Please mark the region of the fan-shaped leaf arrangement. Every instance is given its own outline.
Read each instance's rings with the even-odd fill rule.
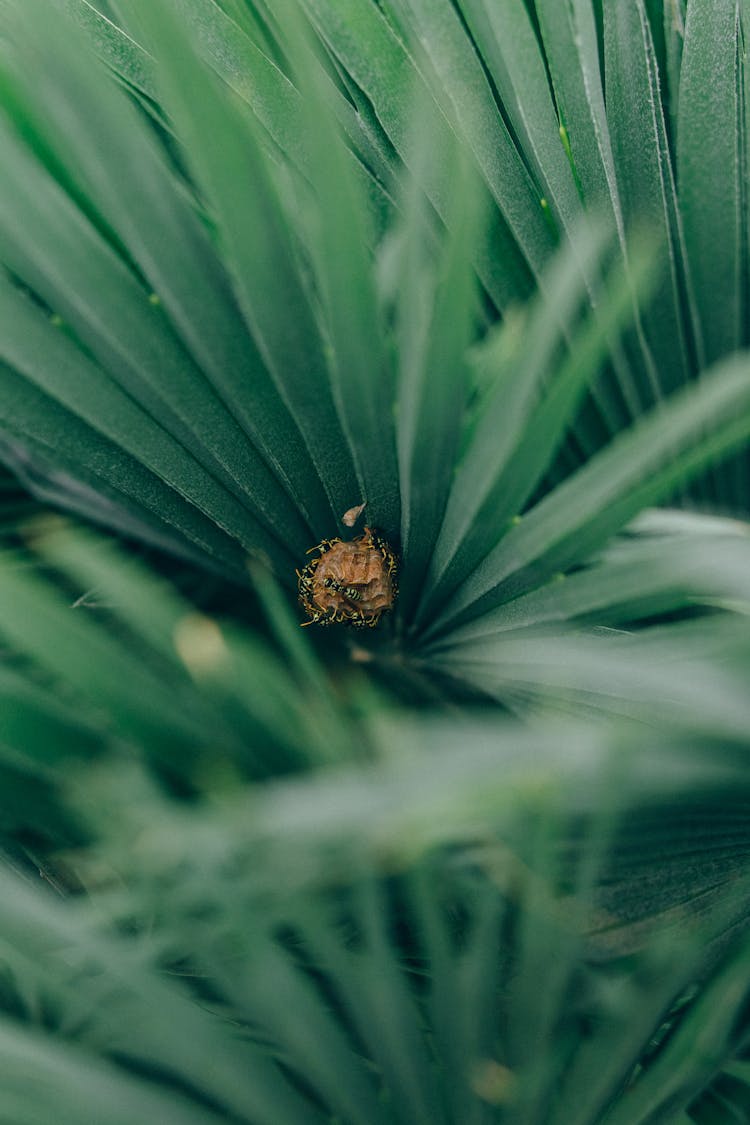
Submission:
[[[4,0],[0,8],[0,456],[38,501],[6,477],[0,489],[0,890],[0,1117],[16,1124],[244,1121],[248,1125],[636,1125],[743,1120],[749,1108],[747,920],[750,540],[741,516],[747,509],[750,362],[748,358],[745,7],[734,0],[288,0]],[[378,528],[400,554],[399,601],[375,631],[298,629],[295,573],[315,543],[351,532],[342,516],[364,504],[362,524]],[[130,553],[39,513],[52,502],[129,538]],[[176,590],[207,570],[219,599]],[[135,559],[134,540],[174,557],[151,568]]]
[[[257,635],[216,624],[107,543],[37,522],[34,542],[49,577],[7,554],[2,569],[1,632],[17,656],[3,672],[2,817],[4,842],[0,1066],[7,1103],[18,1121],[98,1119],[125,1123],[141,1112],[181,1121],[313,1122],[558,1121],[709,1121],[714,1098],[746,1099],[747,880],[747,635],[734,612],[716,609],[705,629],[665,628],[592,648],[581,638],[539,636],[508,645],[517,701],[530,692],[555,718],[531,729],[494,716],[406,716],[372,695],[364,680],[349,683],[348,705],[335,693],[272,588],[262,590],[270,621],[288,659],[283,664]],[[581,706],[599,693],[632,722],[581,725]],[[747,566],[726,565],[718,586],[733,603],[747,603]],[[700,559],[701,533],[644,526],[639,536],[694,545]],[[601,567],[626,565],[643,551],[636,536]],[[29,857],[67,900],[29,884]],[[684,582],[696,592],[704,581],[699,564]],[[671,604],[672,589],[656,585],[658,604]],[[578,718],[560,716],[575,701]]]
[[[235,22],[212,1],[118,4],[110,17],[86,3],[30,3],[3,8],[4,169],[0,221],[6,447],[81,483],[71,500],[80,509],[93,488],[91,515],[208,561],[241,581],[248,554],[265,556],[286,586],[309,546],[340,531],[342,513],[364,500],[366,521],[400,544],[403,560],[399,628],[410,649],[579,565],[643,508],[684,488],[685,481],[744,441],[750,426],[750,384],[744,359],[730,360],[693,383],[704,354],[716,359],[742,342],[737,326],[705,348],[699,322],[707,319],[706,283],[733,308],[728,279],[741,271],[741,241],[698,240],[679,208],[648,23],[639,6],[604,5],[604,52],[610,116],[604,117],[593,13],[572,4],[565,21],[539,4],[540,39],[520,6],[467,4],[463,24],[449,4],[308,6],[324,50],[290,6]],[[686,28],[685,79],[676,123],[690,136],[695,69],[708,65],[698,44],[699,10]],[[651,179],[632,150],[640,98],[653,109],[654,135],[641,143],[656,162]],[[629,230],[638,220],[665,253],[647,268]],[[526,294],[531,276],[541,287],[521,329],[516,318],[492,319]],[[575,118],[572,107],[595,62],[599,92]],[[724,470],[711,470],[705,488],[737,502]],[[685,182],[696,176],[688,142],[677,144]],[[561,143],[552,96],[571,114]],[[548,46],[552,88],[547,83],[541,43]],[[707,200],[712,213],[727,213],[726,200]],[[586,465],[550,491],[584,456]],[[577,59],[567,55],[578,22]],[[648,216],[657,195],[667,209]],[[85,31],[106,64],[93,58]]]

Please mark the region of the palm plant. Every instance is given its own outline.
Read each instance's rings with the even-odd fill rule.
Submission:
[[[0,1067],[8,1121],[410,1122],[732,1122],[748,1110],[746,917],[749,543],[746,525],[750,378],[748,363],[744,7],[735,1],[553,0],[308,0],[271,7],[261,0],[6,0],[0,7],[0,306],[1,456],[38,501],[9,481],[3,500],[1,731],[3,885]],[[364,518],[399,551],[401,592],[393,612],[374,630],[298,630],[294,575],[313,544],[347,531],[343,514],[365,503]],[[50,502],[120,534],[125,549],[44,515]],[[28,886],[36,865],[54,892]]]

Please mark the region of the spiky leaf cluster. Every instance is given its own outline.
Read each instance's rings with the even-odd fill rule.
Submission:
[[[750,373],[748,366],[745,5],[734,0],[288,0],[5,0],[0,5],[0,457],[11,469],[0,490],[0,884],[0,1115],[17,1125],[83,1121],[345,1125],[626,1125],[740,1121],[749,1108],[747,919],[750,541],[746,530]],[[364,519],[399,547],[401,591],[395,612],[367,632],[300,630],[294,576],[312,545],[346,530],[343,514],[365,503]],[[120,545],[49,515],[52,504],[118,534]]]

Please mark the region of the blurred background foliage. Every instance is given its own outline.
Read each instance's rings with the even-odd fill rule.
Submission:
[[[279,1125],[576,1125],[747,1121],[750,1114],[749,934],[750,545],[748,515],[749,422],[746,0],[0,0],[0,461],[0,1089],[0,1120],[13,1125],[228,1121]],[[295,572],[316,542],[346,531],[341,515],[359,503],[401,555],[400,600],[376,630],[299,630]]]

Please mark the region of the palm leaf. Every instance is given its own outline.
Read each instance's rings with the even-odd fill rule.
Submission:
[[[9,978],[0,1068],[19,1068],[40,1094],[11,1087],[29,1121],[43,1120],[48,1086],[59,1069],[65,1112],[85,1117],[102,1089],[136,1106],[170,1098],[174,1118],[228,1112],[239,1120],[316,1121],[336,1112],[346,1121],[483,1120],[490,1116],[591,1121],[654,1094],[649,1067],[654,1035],[666,1019],[689,1044],[716,996],[739,1012],[738,988],[747,978],[746,952],[730,935],[746,912],[747,895],[736,879],[746,858],[747,633],[733,611],[748,605],[745,533],[708,523],[726,558],[714,582],[706,562],[684,580],[683,595],[726,605],[719,618],[643,632],[627,662],[606,638],[513,639],[504,654],[518,683],[537,648],[559,680],[534,668],[532,693],[552,713],[582,666],[588,700],[578,699],[578,723],[528,729],[493,718],[404,716],[363,692],[352,710],[335,694],[272,587],[262,595],[275,630],[294,661],[288,669],[260,639],[197,615],[169,586],[101,540],[37,523],[32,541],[46,572],[4,564],[0,631],[15,653],[15,670],[5,678],[3,755],[67,821],[56,829],[42,804],[37,816],[68,852],[44,860],[51,879],[89,890],[65,902],[22,884],[21,813],[4,841],[21,872],[2,875],[5,908],[0,926]],[[686,542],[710,540],[701,519],[648,519],[597,565],[613,567],[671,546],[687,560]],[[740,1049],[739,1027],[722,1009],[728,1033],[716,1036],[713,1056],[683,1061],[675,1105],[686,1106]],[[580,716],[598,683],[607,685],[610,715],[636,699],[632,726],[580,726]],[[571,994],[580,994],[597,1034],[573,1036],[582,1012],[569,1006]],[[30,796],[11,784],[2,800],[32,816]],[[291,771],[298,778],[247,788],[244,781]],[[36,1008],[54,1003],[59,1020],[37,1027]],[[333,762],[337,767],[308,777],[298,771]],[[695,826],[685,848],[684,820]],[[643,864],[652,890],[643,894]]]
[[[608,934],[618,914],[595,912],[601,879],[606,890],[610,847],[617,857],[643,842],[643,818],[632,811],[642,801],[659,822],[665,861],[670,848],[680,851],[684,815],[698,815],[731,839],[726,812],[747,800],[744,763],[730,750],[625,739],[608,745],[605,734],[557,727],[556,731],[520,732],[494,723],[391,728],[388,738],[398,746],[405,737],[410,753],[368,769],[237,795],[220,808],[197,808],[191,814],[165,801],[131,766],[78,781],[78,794],[101,835],[98,857],[126,881],[92,891],[97,933],[83,904],[58,902],[4,874],[3,947],[13,951],[14,987],[47,998],[66,1016],[31,1061],[31,1074],[48,1066],[48,1052],[93,1058],[105,1046],[119,1071],[124,1061],[148,1058],[151,1072],[122,1076],[153,1097],[169,1078],[182,1078],[183,1097],[231,1110],[239,1120],[317,1120],[320,1106],[348,1121],[644,1119],[649,1104],[670,1102],[664,1120],[686,1107],[742,1045],[739,1017],[748,978],[746,940],[731,938],[731,928],[746,908],[747,892],[731,882],[692,936],[683,922],[701,917],[683,882],[678,910],[641,933],[627,968],[620,955],[622,939]],[[191,976],[158,977],[158,964],[189,965],[199,980],[212,982],[214,1013],[191,999]],[[560,850],[573,825],[593,815],[600,824],[581,849]],[[129,948],[134,939],[102,931],[149,918],[150,942]],[[711,1055],[694,1052],[707,1017],[720,1021]],[[302,1076],[313,1100],[293,1106],[287,1076]],[[654,1057],[654,1035],[666,1022],[672,1033]],[[78,1095],[83,1114],[93,1093],[86,1082]],[[77,968],[61,975],[57,949]],[[589,1034],[571,1034],[583,1018],[592,1021]],[[72,861],[87,878],[86,855]],[[612,776],[618,777],[618,797],[612,806]],[[304,1020],[285,1018],[293,1004]]]
[[[272,7],[261,0],[5,0],[0,6],[0,320],[0,456],[39,497],[176,556],[147,564],[98,537],[49,522],[15,484],[0,489],[0,803],[1,887],[0,1064],[8,1121],[124,1120],[509,1125],[730,1121],[747,1107],[747,679],[748,545],[746,525],[711,515],[647,510],[689,493],[743,512],[750,409],[744,327],[746,255],[744,4],[669,1],[486,4],[479,0],[308,0]],[[344,510],[362,504],[399,552],[401,595],[389,625],[370,633],[300,630],[288,596],[308,547],[341,531]],[[195,563],[220,576],[221,622],[156,573],[195,583]]]
[[[610,439],[639,408],[616,337],[627,319],[631,284],[639,286],[645,306],[653,307],[631,259],[623,277],[602,289],[603,250],[587,249],[583,233],[563,255],[559,280],[543,271],[553,243],[526,254],[543,285],[539,346],[515,377],[522,406],[507,416],[502,386],[483,403],[464,442],[440,424],[447,413],[459,421],[472,393],[450,374],[460,366],[472,335],[471,264],[497,222],[491,204],[477,240],[465,238],[444,185],[457,158],[452,132],[460,130],[468,161],[497,197],[507,222],[532,229],[510,201],[499,201],[499,182],[482,155],[483,138],[466,135],[469,108],[457,91],[448,104],[433,82],[442,51],[460,52],[488,115],[493,109],[471,45],[460,42],[460,26],[431,8],[401,11],[408,28],[435,27],[412,58],[383,16],[363,3],[358,10],[368,30],[352,41],[343,12],[325,23],[330,48],[381,116],[397,149],[414,163],[413,208],[402,206],[410,232],[425,227],[424,262],[412,276],[413,297],[375,286],[369,250],[370,202],[332,123],[320,146],[306,144],[303,181],[293,160],[283,177],[260,120],[269,125],[284,154],[295,149],[293,136],[274,126],[261,107],[283,103],[286,124],[327,118],[331,79],[289,21],[282,52],[303,96],[241,29],[195,1],[179,25],[163,6],[138,13],[132,4],[120,5],[150,61],[151,96],[162,87],[188,161],[206,196],[199,203],[185,191],[183,173],[101,68],[79,65],[86,52],[72,27],[29,8],[4,10],[14,50],[6,55],[6,87],[17,125],[35,131],[35,153],[8,131],[9,189],[18,199],[21,179],[35,188],[7,212],[5,254],[10,269],[71,328],[65,336],[6,284],[7,315],[20,329],[5,342],[7,362],[144,467],[136,484],[128,462],[107,485],[156,511],[147,486],[156,477],[196,509],[189,513],[175,496],[169,523],[237,574],[241,550],[265,554],[284,583],[312,538],[332,533],[345,509],[366,499],[369,519],[396,535],[399,497],[406,506],[402,534],[406,625],[419,587],[422,613],[445,618],[447,596],[475,598],[477,567],[494,568],[504,529],[522,510],[552,462],[552,452],[571,458],[566,429],[586,456]],[[580,540],[580,554],[553,567],[573,565],[640,508],[668,493],[745,437],[741,414],[719,435],[706,414],[704,432],[690,428],[685,457],[642,493],[632,475],[621,478],[631,497],[609,511],[598,538]],[[433,286],[435,306],[421,331],[433,334],[432,350],[415,350],[418,330],[388,339],[389,302],[403,300],[402,324],[417,324],[425,268],[441,271],[440,254],[449,273]],[[243,111],[200,61],[204,53],[234,87],[257,53],[264,89],[246,92],[259,120]],[[357,76],[368,35],[380,45],[377,64],[401,75],[397,99],[383,78]],[[516,121],[519,143],[547,119],[544,150],[553,153],[550,113],[538,75],[537,110]],[[423,87],[420,133],[430,137],[430,157],[416,162],[409,115],[414,82]],[[72,130],[42,114],[55,89],[77,123]],[[418,204],[422,186],[449,224],[443,231]],[[50,444],[29,418],[16,428],[16,439]],[[28,351],[31,337],[47,340],[48,356],[41,367]],[[102,475],[92,457],[82,457],[79,474],[89,484]],[[614,392],[611,373],[594,379],[609,351],[622,386]],[[106,136],[117,136],[117,156],[105,165],[98,158]],[[466,278],[465,314],[452,305],[456,277]],[[217,233],[213,242],[197,209],[208,205]],[[669,153],[659,129],[654,138],[669,180]],[[445,362],[439,396],[425,377]],[[301,208],[299,234],[290,235],[290,207]],[[643,82],[655,83],[647,40]],[[252,209],[244,204],[245,179],[256,184]],[[46,81],[33,86],[26,77],[41,65]],[[580,414],[584,386],[593,380],[592,399]],[[491,434],[501,424],[506,437],[495,452]],[[614,455],[582,477],[581,491]],[[434,424],[421,428],[427,403],[434,408]],[[398,458],[390,420],[398,409]],[[222,530],[212,546],[205,518]],[[674,452],[665,425],[663,455]],[[564,348],[570,348],[570,367],[559,366]],[[582,301],[584,332],[574,327]]]

